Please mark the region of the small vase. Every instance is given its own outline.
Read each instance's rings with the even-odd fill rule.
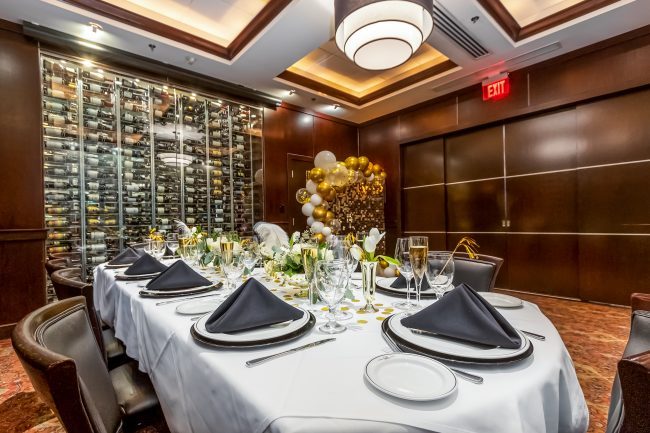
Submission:
[[[373,313],[379,311],[373,304],[376,285],[376,271],[378,262],[374,261],[362,261],[360,262],[362,277],[362,285],[363,293],[366,304],[361,310],[366,312]]]

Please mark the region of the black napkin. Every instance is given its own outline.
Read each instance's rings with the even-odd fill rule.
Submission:
[[[166,257],[173,257],[174,255],[174,254],[170,248],[166,245],[165,246],[165,251],[163,256]]]
[[[151,274],[165,271],[168,267],[163,264],[150,255],[146,253],[143,255],[124,271],[124,275],[140,275]]]
[[[228,333],[242,331],[292,320],[303,318],[304,312],[288,304],[274,295],[267,288],[254,278],[250,278],[228,297],[210,317],[206,323],[206,329],[212,333]]]
[[[140,252],[133,248],[130,247],[123,251],[110,261],[107,263],[110,265],[125,265],[134,263],[144,252]]]
[[[401,323],[406,327],[435,333],[444,336],[482,344],[514,349],[521,347],[521,339],[516,331],[502,315],[482,297],[469,286],[465,284],[461,284],[432,305],[411,316],[402,319]]]
[[[394,288],[407,289],[407,282],[404,276],[400,274],[394,282],[389,287]],[[431,288],[426,277],[423,277],[421,286],[421,290],[426,290]],[[411,289],[415,291],[415,280],[413,277],[411,280]]]
[[[196,272],[183,261],[179,260],[174,263],[161,273],[150,281],[145,287],[150,290],[178,290],[212,285],[211,282]]]

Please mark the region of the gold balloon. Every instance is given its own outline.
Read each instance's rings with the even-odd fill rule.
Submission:
[[[334,219],[335,215],[333,212],[328,210],[324,219],[324,222],[327,224]]]
[[[379,260],[379,264],[382,269],[384,269],[388,268],[389,264],[387,261],[381,258]]]
[[[364,174],[363,172],[364,177],[368,177],[372,175],[373,173],[372,174],[372,170],[371,168],[367,168],[364,172]]]
[[[296,193],[296,199],[298,203],[303,204],[304,204],[310,201],[311,195],[305,188],[300,188]]]
[[[369,162],[367,166],[365,171],[370,171],[371,173],[374,165],[372,162]]]
[[[324,219],[326,217],[327,213],[327,209],[321,205],[315,207],[313,212],[312,215],[314,219],[320,221]]]
[[[379,175],[383,169],[380,164],[374,164],[372,169],[374,174],[377,175]]]
[[[387,177],[387,173],[384,171],[383,170],[380,174],[380,177],[385,180]]]
[[[330,170],[327,174],[325,179],[327,183],[335,187],[342,187],[346,185],[348,181],[348,170],[344,163],[338,162],[336,167]]]
[[[325,182],[320,182],[317,186],[317,193],[324,197],[328,196],[328,195],[333,189],[331,185],[329,183]]]
[[[309,174],[309,179],[318,184],[318,183],[322,182],[325,178],[326,174],[325,170],[319,167],[312,168]]]
[[[358,169],[361,171],[365,171],[369,163],[369,159],[368,158],[364,156],[360,156],[358,159],[358,163],[359,163]]]
[[[325,197],[323,198],[328,202],[332,202],[335,200],[336,196],[336,191],[333,189],[331,189],[330,193]]]
[[[352,156],[345,158],[345,164],[348,169],[355,171],[359,168],[359,159],[356,157]]]
[[[325,237],[322,233],[318,233],[313,236],[314,238],[319,244],[325,242]]]

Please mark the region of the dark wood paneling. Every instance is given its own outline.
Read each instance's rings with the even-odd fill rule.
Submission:
[[[575,233],[577,229],[576,209],[577,205],[576,188],[576,171],[568,171],[512,178],[508,178],[506,182],[506,190],[508,210],[508,219],[510,223],[509,231],[516,232],[564,232]]]
[[[334,153],[339,161],[343,161],[347,156],[358,156],[358,128],[348,125],[328,120],[318,117],[314,117],[314,155],[323,150],[328,150]]]
[[[577,106],[578,156],[578,166],[588,166],[646,159],[650,159],[650,89],[626,95]]]
[[[264,128],[263,132],[265,145],[264,158],[264,167],[265,221],[279,223],[289,223],[287,210],[288,202],[288,187],[287,154],[295,154],[313,157],[313,132],[314,116],[285,108],[279,108],[276,110],[264,109]]]
[[[533,235],[507,234],[507,253],[509,289],[519,290],[558,296],[578,298],[578,237],[574,235]]]
[[[432,104],[413,111],[404,113],[400,116],[399,131],[399,141],[404,142],[409,141],[429,136],[433,136],[454,126],[457,125],[457,110],[456,97],[451,97],[443,99]]]
[[[475,233],[447,233],[447,250],[452,251],[463,236],[468,236],[474,239],[479,245],[478,253],[480,258],[481,254],[503,258],[504,261],[497,277],[496,288],[509,288],[508,275],[507,244],[507,237],[505,233],[501,234]]]
[[[447,185],[447,227],[450,232],[497,232],[506,230],[502,225],[502,221],[505,217],[504,212],[504,185],[501,179]]]
[[[471,180],[498,177],[502,177],[504,173],[503,168],[503,129],[500,125],[493,127],[450,137],[445,139],[445,150],[446,176],[447,182],[459,182]]]
[[[386,188],[385,224],[387,232],[387,243],[393,246],[401,228],[400,213],[400,160],[399,133],[399,123],[397,118],[392,118],[371,125],[359,131],[359,154],[367,156],[373,162],[379,162],[387,171]]]
[[[648,193],[648,185],[650,185],[650,162],[646,162],[585,169],[578,171],[578,216],[580,232],[589,233],[650,233],[650,201]]]
[[[648,257],[650,257],[650,236],[613,236],[580,236],[579,243],[580,297],[584,299],[624,305],[629,305],[631,293],[637,292],[650,293],[650,273],[648,265]]]
[[[505,139],[506,171],[507,175],[513,175],[576,168],[576,110],[573,108],[554,113],[546,114],[515,122],[507,123],[505,127]]]
[[[444,183],[445,179],[444,148],[444,140],[441,138],[419,143],[407,145],[402,147],[402,186],[406,187]]]
[[[445,185],[434,186],[402,190],[402,228],[404,232],[446,231],[445,210]]]

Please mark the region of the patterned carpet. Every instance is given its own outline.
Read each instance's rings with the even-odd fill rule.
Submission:
[[[574,362],[582,388],[589,406],[591,422],[589,432],[596,433],[604,432],[606,425],[610,391],[615,372],[616,362],[620,357],[628,337],[630,314],[629,309],[556,299],[519,293],[514,295],[538,304],[555,325],[564,340]],[[47,406],[39,401],[27,377],[13,351],[9,340],[0,340],[0,433],[61,433],[65,432]],[[155,433],[156,429],[145,429],[138,433]]]

